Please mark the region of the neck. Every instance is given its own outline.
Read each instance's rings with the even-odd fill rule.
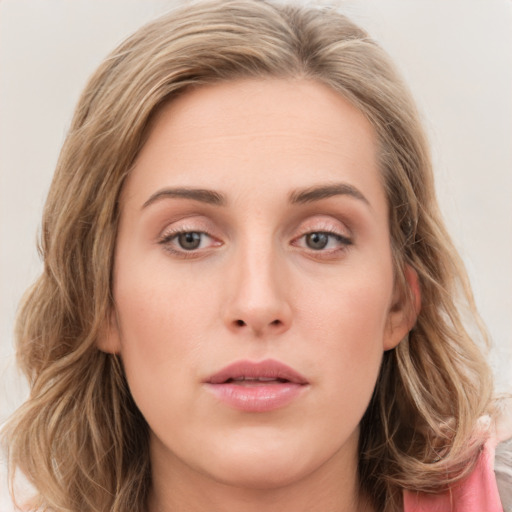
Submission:
[[[160,445],[157,449],[152,449],[152,489],[149,497],[148,512],[238,512],[242,510],[246,512],[317,512],[375,512],[368,500],[360,494],[357,476],[357,454],[337,454],[309,473],[287,482],[281,482],[274,486],[267,486],[260,488],[216,480],[214,476],[197,471],[178,459],[174,455],[164,451]]]

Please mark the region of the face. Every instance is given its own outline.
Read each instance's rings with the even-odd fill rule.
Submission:
[[[226,483],[264,487],[294,482],[330,465],[356,472],[358,425],[370,400],[384,351],[397,345],[407,332],[410,323],[395,290],[390,246],[387,204],[377,162],[375,133],[365,117],[335,92],[317,82],[270,80],[234,82],[199,88],[184,95],[160,110],[121,196],[121,216],[114,266],[114,312],[109,332],[99,345],[103,350],[120,353],[134,399],[149,424],[154,467],[166,467],[169,471],[194,473]]]

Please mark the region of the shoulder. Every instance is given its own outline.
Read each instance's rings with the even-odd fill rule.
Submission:
[[[497,484],[504,511],[505,512],[512,512],[512,438],[497,444],[494,469],[495,472]]]
[[[512,405],[509,400],[507,407],[503,407],[500,411],[499,417],[496,424],[496,435],[498,443],[495,450],[494,469],[497,484],[504,511],[505,512],[512,512]]]
[[[483,445],[481,453],[473,471],[464,479],[454,484],[445,492],[431,495],[404,491],[404,512],[483,512],[512,512],[512,417],[500,415],[494,429],[488,416],[480,418],[480,428],[488,429],[489,435],[487,442]]]

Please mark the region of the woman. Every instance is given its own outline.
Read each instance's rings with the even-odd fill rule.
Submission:
[[[383,51],[366,34],[334,10],[307,9],[250,1],[198,3],[157,20],[137,32],[106,59],[84,90],[61,155],[45,210],[42,241],[45,271],[27,297],[18,320],[19,360],[31,383],[31,395],[4,431],[12,463],[23,471],[38,491],[31,508],[54,510],[261,510],[326,511],[502,510],[491,468],[494,447],[492,381],[485,359],[461,319],[464,312],[479,322],[465,273],[441,221],[435,198],[429,153],[413,102]],[[478,497],[467,501],[468,488]]]

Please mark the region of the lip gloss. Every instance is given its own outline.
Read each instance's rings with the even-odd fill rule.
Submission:
[[[240,360],[232,363],[209,377],[204,383],[207,389],[211,392],[222,402],[233,408],[248,412],[262,412],[271,411],[286,406],[302,393],[309,386],[306,378],[294,369],[283,362],[271,359],[260,361]]]
[[[242,383],[230,382],[219,384],[206,383],[207,389],[213,393],[218,399],[233,408],[248,412],[265,412],[278,409],[287,405],[300,395],[305,388],[305,386],[301,384],[290,382],[280,382],[274,381],[270,382],[246,381]]]

